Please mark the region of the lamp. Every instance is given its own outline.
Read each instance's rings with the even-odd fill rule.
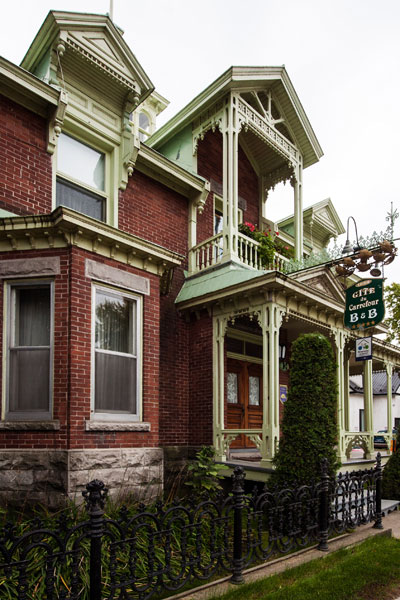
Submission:
[[[286,351],[286,346],[283,344],[279,344],[279,357],[282,361],[283,360],[285,359]]]
[[[343,246],[342,254],[346,254],[353,253],[361,249],[360,248],[358,237],[357,226],[354,217],[350,216],[349,216],[347,220],[347,237],[346,242],[344,248]],[[350,219],[352,219],[355,227],[356,236],[356,240],[357,244],[353,247],[350,241],[349,236],[349,223]]]

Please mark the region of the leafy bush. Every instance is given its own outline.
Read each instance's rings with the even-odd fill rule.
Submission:
[[[396,449],[389,459],[383,471],[382,493],[384,498],[394,500],[400,500],[400,428],[398,428],[396,440]]]
[[[317,332],[310,334],[302,334],[293,344],[288,398],[285,404],[282,425],[282,437],[274,462],[276,469],[272,475],[272,484],[281,486],[286,484],[308,483],[319,478],[321,470],[321,459],[327,457],[329,473],[334,474],[339,466],[335,445],[338,440],[336,363],[331,345],[325,337]]]
[[[221,491],[221,486],[219,480],[223,478],[221,471],[229,468],[227,466],[215,463],[215,450],[211,447],[206,446],[196,453],[196,460],[190,463],[188,467],[188,480],[184,483],[193,489],[194,492],[199,493],[206,491],[212,494]]]

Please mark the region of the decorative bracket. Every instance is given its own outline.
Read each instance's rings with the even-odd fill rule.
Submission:
[[[47,152],[53,154],[55,150],[57,144],[57,140],[62,131],[62,128],[68,103],[68,94],[65,90],[61,89],[60,92],[58,103],[53,116],[48,125],[48,129]]]
[[[139,151],[140,147],[140,142],[139,138],[132,130],[132,125],[130,121],[130,115],[131,109],[137,106],[139,98],[138,98],[137,94],[129,94],[127,98],[123,113],[122,121],[123,125],[121,135],[121,158],[120,189],[125,190],[127,186],[129,177],[132,176]]]
[[[210,183],[209,181],[205,181],[204,187],[201,193],[199,193],[195,199],[195,205],[199,214],[203,214],[204,207],[210,191]]]

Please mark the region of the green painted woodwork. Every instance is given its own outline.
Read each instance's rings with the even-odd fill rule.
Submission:
[[[257,270],[251,270],[238,264],[231,263],[212,270],[208,270],[195,277],[186,280],[179,293],[175,301],[177,303],[183,302],[189,300],[238,284],[263,276],[266,272]]]
[[[36,66],[33,72],[34,75],[43,81],[49,82],[50,76],[50,50],[48,50],[40,61]]]
[[[193,171],[193,155],[192,130],[191,125],[189,125],[177,133],[177,134],[158,150],[162,154],[171,160],[177,163],[181,166],[189,171]]]

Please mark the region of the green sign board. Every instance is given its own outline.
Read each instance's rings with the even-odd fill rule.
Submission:
[[[349,329],[354,330],[367,329],[375,326],[383,320],[385,312],[383,296],[383,279],[365,279],[353,285],[346,290],[346,304],[344,318],[344,326]]]

